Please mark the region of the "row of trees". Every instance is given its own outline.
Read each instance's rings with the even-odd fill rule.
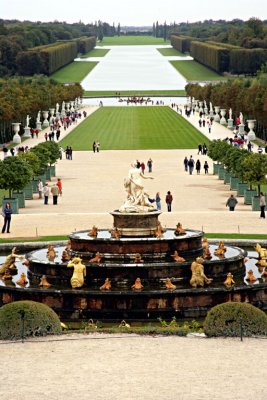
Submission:
[[[18,156],[12,157],[6,157],[2,162],[0,159],[0,189],[9,190],[9,198],[12,198],[13,191],[20,191],[24,189],[26,185],[32,181],[33,177],[43,175],[46,171],[48,167],[56,163],[60,155],[58,143],[51,141],[40,144],[32,148],[29,152],[23,153],[19,153]]]
[[[52,107],[55,107],[56,103],[62,104],[62,100],[66,102],[75,100],[78,97],[82,97],[83,90],[80,84],[69,85],[69,86],[62,85],[44,76],[35,76],[30,78],[14,77],[0,81],[0,96],[1,100],[0,109],[0,143],[6,143],[10,141],[12,137],[12,122],[20,122],[24,126],[27,114],[32,116],[30,123],[33,128],[39,110],[47,110]]]
[[[246,150],[241,149],[234,147],[226,142],[225,141],[215,140],[209,144],[208,154],[210,158],[214,161],[224,164],[225,167],[230,174],[238,178],[243,182],[246,182],[250,184],[250,189],[252,189],[252,185],[257,186],[259,195],[262,185],[267,183],[266,174],[267,176],[267,155],[264,155],[255,153],[251,153]]]
[[[186,87],[187,94],[190,96],[203,101],[212,102],[213,105],[217,105],[226,109],[232,108],[233,116],[238,116],[241,110],[244,115],[244,119],[256,119],[257,121],[256,132],[258,137],[267,140],[267,83],[267,66],[262,69],[262,73],[259,73],[258,77],[253,79],[251,78],[230,80],[216,84],[216,85],[209,84],[201,87],[199,84],[188,84]],[[266,67],[266,74],[264,71]]]

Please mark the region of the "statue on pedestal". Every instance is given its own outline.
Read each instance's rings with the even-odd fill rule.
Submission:
[[[244,118],[242,113],[241,111],[239,116],[240,124],[241,125],[243,125],[244,121]]]
[[[57,115],[59,112],[59,103],[56,103],[56,110],[55,111]]]
[[[41,122],[41,113],[42,112],[38,111],[36,122],[39,123]]]
[[[153,177],[147,177],[143,175],[141,169],[137,168],[136,162],[132,162],[128,175],[124,182],[124,186],[126,189],[127,194],[127,198],[124,204],[120,207],[119,212],[141,212],[156,211],[156,209],[153,205],[149,200],[149,195],[144,191],[143,179],[153,179]]]
[[[31,118],[28,114],[26,117],[26,124],[25,128],[28,128],[29,127],[29,123]]]
[[[229,119],[232,119],[232,108],[230,108],[229,111]]]
[[[76,288],[81,287],[84,285],[84,278],[86,275],[86,269],[85,265],[82,264],[82,262],[81,258],[77,257],[74,257],[67,265],[68,268],[74,267],[74,271],[72,277],[70,281],[72,288]]]

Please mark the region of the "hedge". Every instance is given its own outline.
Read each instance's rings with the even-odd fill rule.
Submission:
[[[92,36],[94,37],[81,37],[78,42],[78,52],[84,54],[88,52],[94,48],[96,44],[96,37]]]
[[[197,61],[214,70],[219,73],[229,70],[229,54],[230,50],[219,46],[201,42],[197,41],[192,41],[190,47],[190,53],[193,58]]]
[[[171,45],[177,50],[183,53],[191,51],[190,50],[190,44],[192,40],[195,40],[191,37],[187,36],[183,36],[179,35],[180,36],[172,35],[171,38]]]
[[[239,49],[235,49],[231,50],[230,55],[230,62],[229,69],[231,73],[238,74],[255,74],[267,60],[267,49]]]

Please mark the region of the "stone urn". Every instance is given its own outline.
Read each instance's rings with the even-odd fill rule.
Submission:
[[[15,144],[20,144],[21,142],[21,138],[19,134],[20,127],[21,123],[15,122],[17,123],[12,123],[12,126],[14,134],[12,141]]]
[[[219,116],[220,107],[218,106],[213,107],[215,108],[215,113],[214,120],[215,122],[219,122],[220,120],[220,114]]]
[[[74,101],[71,101],[70,104],[70,111],[73,112],[74,112],[75,108],[74,110]]]
[[[220,122],[221,125],[225,125],[227,124],[225,116],[226,114],[226,109],[221,109],[220,112],[221,115]]]
[[[209,117],[212,118],[214,117],[214,112],[212,106],[209,111]]]
[[[49,112],[47,111],[43,111],[43,116],[44,120],[42,124],[42,128],[44,129],[48,127],[49,125],[48,116]]]
[[[203,103],[201,100],[199,103],[199,112],[203,112],[202,113],[204,112],[203,107]]]
[[[233,119],[231,118],[230,117],[227,121],[227,128],[229,129],[233,129]]]
[[[70,104],[68,101],[66,104],[66,112],[68,113],[70,110]]]
[[[247,120],[249,131],[248,136],[247,134],[248,138],[248,141],[251,141],[256,139],[256,136],[254,131],[252,130],[254,129],[256,120]]]

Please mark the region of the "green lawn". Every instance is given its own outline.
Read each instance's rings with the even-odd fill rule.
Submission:
[[[94,49],[92,50],[87,53],[80,56],[80,58],[97,57],[103,57],[111,50],[107,49]]]
[[[51,78],[56,80],[57,82],[64,83],[72,83],[81,82],[93,69],[98,63],[96,62],[83,62],[76,61],[62,68],[51,75]]]
[[[163,56],[175,56],[186,57],[187,55],[183,53],[180,52],[172,47],[173,48],[161,48],[157,49],[159,53],[160,52]]]
[[[179,72],[188,80],[199,81],[203,81],[226,80],[227,78],[220,75],[210,69],[199,63],[193,60],[187,60],[183,61],[170,61],[170,62],[178,72]]]
[[[147,96],[145,97],[154,96],[186,96],[186,91],[184,90],[153,90],[139,91],[130,90],[126,91],[119,91],[120,95],[123,96]],[[107,96],[112,97],[117,96],[118,91],[84,91],[84,96],[87,97],[98,97]]]
[[[189,149],[197,148],[198,143],[209,141],[204,136],[188,122],[174,111],[168,107],[142,107],[130,106],[128,107],[102,107],[95,112],[83,122],[79,126],[60,142],[61,146],[65,147],[69,145],[75,150],[90,150],[94,140],[99,140],[101,144],[101,150],[160,149]]]
[[[104,37],[103,41],[101,42],[97,42],[98,47],[99,46],[103,46],[122,45],[153,45],[162,44],[162,45],[166,44],[166,45],[170,44],[170,40],[164,41],[164,39],[162,38],[157,38],[150,36],[123,36],[117,37],[119,36],[115,36],[113,37]]]

